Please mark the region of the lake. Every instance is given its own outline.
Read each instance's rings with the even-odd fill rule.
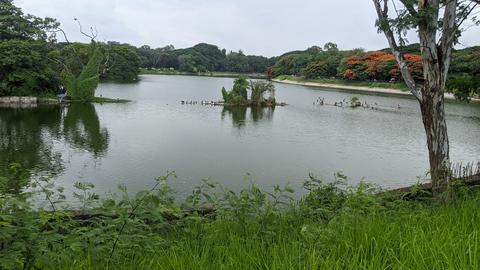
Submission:
[[[202,106],[200,100],[220,100],[222,85],[230,90],[234,79],[187,76],[144,75],[137,84],[102,83],[96,95],[133,100],[126,104],[79,104],[44,106],[21,109],[0,108],[0,165],[17,162],[41,175],[49,174],[70,191],[75,181],[93,181],[97,193],[102,194],[116,190],[117,185],[125,184],[131,192],[146,189],[152,186],[155,177],[163,175],[168,171],[175,171],[178,177],[170,183],[182,198],[205,178],[220,182],[229,188],[236,190],[248,184],[247,178],[253,179],[260,187],[268,189],[275,184],[283,185],[289,182],[298,189],[311,172],[321,179],[332,180],[335,172],[341,172],[349,177],[353,184],[363,180],[388,188],[404,186],[418,182],[417,177],[424,175],[428,168],[426,141],[417,102],[412,98],[358,94],[339,90],[312,88],[294,85],[276,84],[276,99],[289,104],[283,107],[256,109],[246,108],[228,109],[218,106]],[[480,106],[448,102],[446,107],[451,148],[451,161],[464,163],[480,160]],[[320,96],[328,103],[350,99],[353,95],[370,104],[377,104],[378,109],[345,108],[312,104]],[[197,105],[180,105],[181,100],[199,101]]]

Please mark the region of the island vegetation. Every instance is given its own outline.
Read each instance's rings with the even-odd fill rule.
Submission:
[[[249,82],[243,77],[235,79],[233,87],[231,91],[227,91],[223,86],[222,91],[222,95],[225,106],[276,106],[275,93],[275,87],[272,82],[260,81],[251,81]],[[248,93],[247,89],[251,91],[250,98],[248,98]]]

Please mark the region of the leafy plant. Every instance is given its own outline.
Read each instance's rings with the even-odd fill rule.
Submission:
[[[83,101],[90,101],[94,97],[96,88],[97,88],[99,81],[99,73],[101,64],[103,60],[103,54],[93,41],[90,47],[92,51],[87,64],[81,71],[79,75],[75,75],[68,67],[63,70],[61,75],[62,81],[67,91],[69,97],[73,99],[77,99]]]
[[[350,102],[350,106],[353,108],[361,106],[361,103],[358,97],[356,96],[352,96]]]

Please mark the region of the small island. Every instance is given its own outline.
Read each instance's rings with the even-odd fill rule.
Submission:
[[[282,106],[286,105],[286,103],[277,103],[275,97],[275,87],[273,83],[269,81],[260,80],[258,81],[249,81],[244,77],[240,77],[235,79],[233,87],[230,91],[227,91],[224,86],[221,91],[222,91],[223,103],[224,106],[261,106],[265,107]],[[250,89],[250,99],[248,96],[248,92]]]

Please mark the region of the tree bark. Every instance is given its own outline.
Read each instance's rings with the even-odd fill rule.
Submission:
[[[420,101],[423,124],[425,129],[428,149],[429,153],[430,173],[432,184],[432,192],[435,197],[447,191],[449,180],[449,144],[444,107],[444,103],[445,83],[450,61],[451,43],[452,42],[448,41],[438,46],[437,41],[438,18],[439,0],[419,0],[419,10],[428,9],[438,11],[431,14],[432,18],[419,24],[418,29],[423,68],[423,77],[424,81],[422,91],[423,98]],[[454,17],[456,5],[456,0],[451,0],[447,5],[445,13],[451,15],[444,18],[445,27],[444,31],[450,32],[452,7]],[[444,35],[441,40],[451,40],[451,35]]]
[[[449,143],[444,108],[444,95],[439,93],[439,89],[430,88],[426,84],[423,91],[424,97],[422,102],[420,102],[423,124],[426,132],[427,144],[429,154],[430,172],[432,183],[432,192],[434,196],[439,196],[447,190],[449,181],[449,171],[450,167],[449,162]],[[426,94],[430,97],[425,97]]]

